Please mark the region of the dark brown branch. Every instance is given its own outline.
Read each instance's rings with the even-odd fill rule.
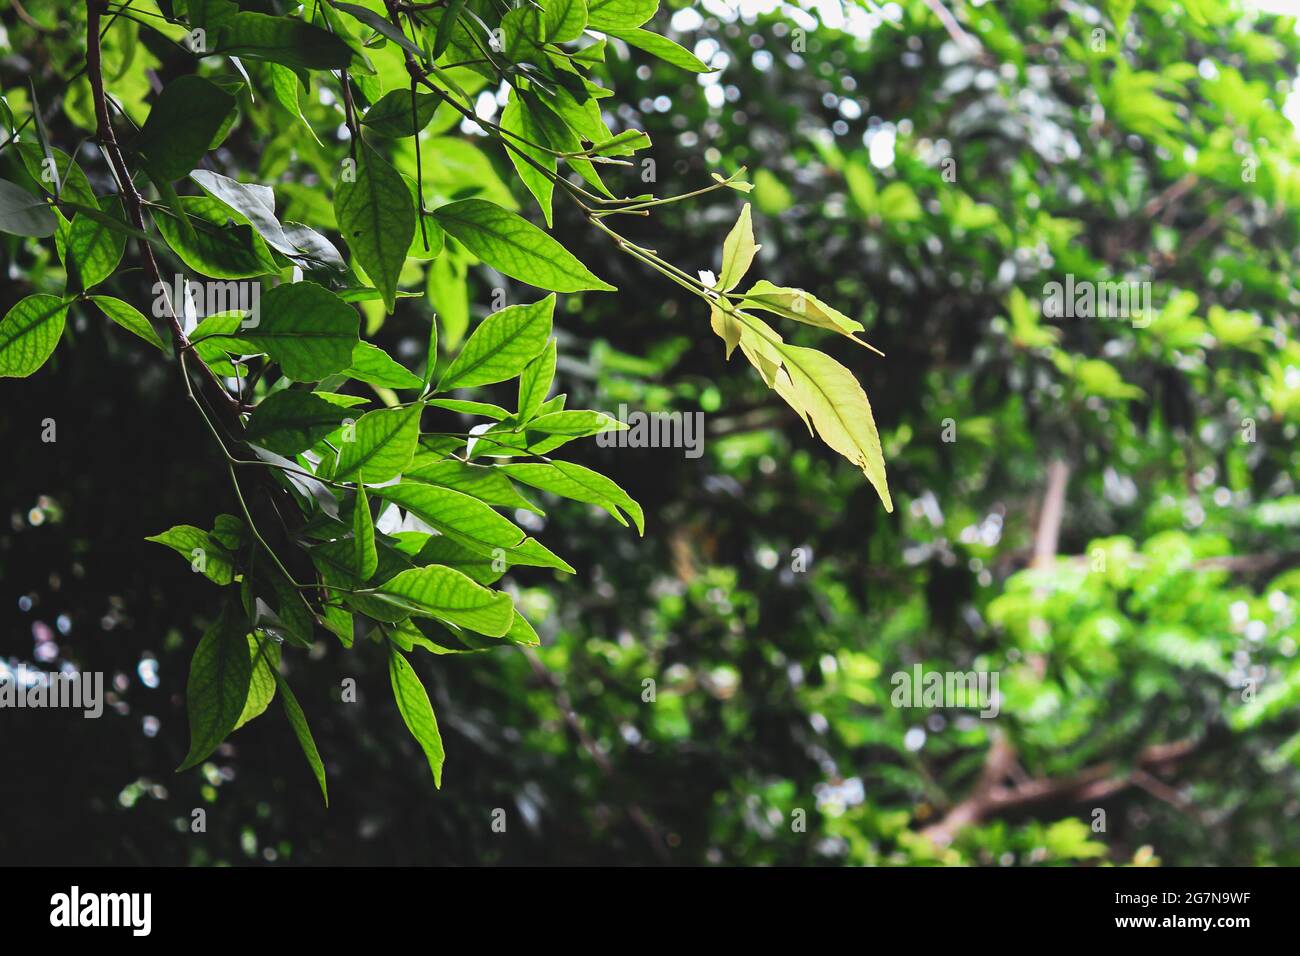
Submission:
[[[112,168],[131,225],[142,233],[147,231],[143,211],[143,200],[136,188],[114,133],[103,81],[100,39],[100,22],[103,4],[101,0],[87,0],[87,73],[92,92],[96,122],[96,137]],[[174,346],[182,363],[182,375],[187,374],[183,355],[191,346],[169,292],[171,284],[164,282],[150,243],[144,238],[138,240],[146,270],[162,291]],[[215,393],[219,393],[224,409],[236,423],[240,410],[240,402],[227,391],[215,373],[204,362],[198,362],[206,373]]]
[[[1185,809],[1186,801],[1172,789],[1154,777],[1153,773],[1169,770],[1196,752],[1206,738],[1194,738],[1147,747],[1136,756],[1131,770],[1123,771],[1116,762],[1105,762],[1065,777],[1041,777],[1007,784],[1015,759],[1014,748],[999,734],[994,737],[980,778],[970,795],[952,808],[939,822],[924,829],[922,834],[938,845],[948,845],[961,828],[1013,811],[1027,809],[1035,805],[1056,803],[1075,804],[1105,800],[1133,786],[1140,786]]]

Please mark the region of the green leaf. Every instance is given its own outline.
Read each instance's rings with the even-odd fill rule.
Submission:
[[[398,539],[407,538],[400,543],[405,553],[410,553],[414,563],[421,566],[435,564],[448,566],[460,571],[478,583],[488,585],[500,579],[505,573],[505,562],[498,562],[491,555],[468,548],[443,535],[430,535],[414,532],[407,532],[398,534]]]
[[[281,455],[291,456],[310,448],[337,428],[348,414],[346,410],[309,392],[288,389],[273,393],[257,405],[245,434],[247,439]]]
[[[318,145],[324,146],[316,132],[303,113],[301,96],[303,91],[303,82],[291,68],[273,62],[266,64],[266,71],[274,98],[289,114],[299,121]]]
[[[734,288],[748,271],[760,246],[755,244],[751,220],[751,205],[745,202],[737,221],[724,242],[722,269],[715,288],[722,292],[728,292]]]
[[[394,138],[411,137],[428,126],[442,101],[436,94],[416,91],[415,96],[415,115],[413,121],[412,110],[412,92],[408,89],[397,88],[387,93],[371,106],[361,118],[361,123],[379,135]]]
[[[267,636],[258,637],[247,633],[246,638],[250,655],[251,665],[249,689],[245,705],[232,731],[237,730],[266,711],[275,695],[281,652],[280,645]]]
[[[200,641],[191,662],[187,686],[187,709],[189,717],[191,742],[189,752],[177,772],[191,768],[207,758],[234,728],[242,715],[249,696],[252,666],[244,622],[237,616],[236,605],[231,604],[224,609],[221,615]]]
[[[86,175],[74,161],[63,151],[47,143],[45,149],[36,141],[11,141],[7,143],[18,150],[25,168],[31,177],[38,182],[46,192],[57,195],[62,202],[71,202],[88,207],[98,207],[98,201]],[[30,195],[24,191],[24,195],[31,199]]]
[[[122,231],[112,228],[104,222],[78,213],[66,227],[61,226],[56,239],[60,255],[69,271],[69,291],[87,291],[111,276],[119,264],[125,251],[126,237]],[[121,203],[116,197],[108,197],[101,203],[104,213],[111,218],[121,219]]]
[[[424,59],[424,52],[410,40],[400,28],[375,11],[351,3],[341,2],[341,0],[329,0],[332,6],[348,14],[377,32],[410,52],[418,59]]]
[[[282,706],[302,750],[318,782],[326,807],[328,807],[328,795],[325,769],[312,735],[303,710],[283,677],[277,673],[276,678],[279,687]]]
[[[350,366],[342,373],[353,379],[382,387],[398,389],[421,389],[424,384],[423,380],[396,361],[381,349],[367,342],[359,341],[354,349]]]
[[[206,531],[190,525],[177,525],[157,535],[145,537],[145,540],[172,548],[190,563],[192,569],[199,572],[218,585],[228,585],[234,581],[234,558],[224,547]]]
[[[296,381],[317,381],[350,366],[354,348],[359,339],[359,317],[354,309],[322,286],[309,281],[280,284],[261,296],[259,321],[256,326],[242,327],[223,344],[246,345],[266,353],[281,366],[285,374]]]
[[[1106,7],[1109,16],[1118,31],[1123,32],[1136,4],[1136,0],[1107,0]]]
[[[631,46],[638,48],[669,64],[694,73],[711,73],[711,68],[692,53],[666,37],[639,28],[623,29],[611,29],[605,31],[610,35],[620,38]]]
[[[555,295],[549,295],[538,302],[508,307],[490,315],[479,325],[439,380],[437,391],[442,392],[453,389],[501,382],[521,373],[530,360],[544,348],[551,334]]]
[[[557,43],[579,39],[582,35],[588,19],[588,8],[586,0],[546,0],[544,13],[545,35],[548,42]]]
[[[454,399],[435,399],[427,400],[427,405],[448,410],[462,414],[473,415],[491,418],[498,421],[502,421],[510,417],[510,413],[505,409],[489,403]]]
[[[101,295],[94,295],[89,297],[110,320],[166,353],[169,349],[147,318],[131,305],[117,298]]]
[[[62,335],[69,304],[52,295],[39,294],[28,296],[18,301],[0,321],[0,377],[27,377],[41,367],[53,352]]]
[[[356,423],[353,441],[343,441],[335,476],[340,481],[352,480],[369,483],[385,482],[397,476],[410,464],[418,442],[420,417],[423,406],[417,404],[408,407],[376,410],[366,413]]]
[[[616,291],[615,287],[598,278],[557,241],[524,219],[486,200],[472,198],[449,203],[435,210],[434,214],[446,231],[484,261],[506,275],[545,289],[561,292],[572,292],[585,290]]]
[[[519,611],[515,608],[513,623],[505,638],[515,644],[523,646],[540,646],[540,639],[532,625]]]
[[[549,147],[545,131],[532,117],[527,106],[522,103],[518,94],[512,89],[500,122],[502,129],[509,134],[501,140],[520,179],[537,201],[548,228],[552,226],[552,200],[554,188],[553,176],[548,176],[538,169],[538,165],[555,175],[557,168],[557,160],[553,153],[539,147]]]
[[[436,319],[441,326],[443,348],[448,351],[455,349],[462,339],[469,325],[469,301],[466,270],[463,265],[453,262],[453,256],[445,255],[431,262],[428,272],[427,295],[437,312]],[[428,374],[432,376],[432,364]]]
[[[497,467],[511,477],[531,486],[571,499],[592,504],[602,508],[626,527],[627,522],[618,509],[622,508],[631,517],[640,534],[644,535],[644,517],[641,507],[614,481],[592,470],[570,462],[556,461],[551,463],[536,462],[507,464]]]
[[[866,394],[852,374],[836,360],[814,349],[782,344],[776,345],[789,378],[790,391],[776,390],[797,410],[809,417],[823,441],[860,468],[876,490],[888,512],[893,510],[878,433]]]
[[[188,217],[184,221],[163,210],[155,211],[154,222],[167,244],[188,267],[205,276],[227,279],[253,278],[276,273],[278,269],[265,243],[249,225],[230,221],[225,205],[207,196],[187,196],[179,198],[177,213]]]
[[[403,480],[423,482],[453,489],[478,499],[486,504],[511,508],[519,508],[540,513],[538,508],[519,493],[506,475],[496,467],[469,464],[453,457],[421,465],[406,472]]]
[[[345,266],[337,251],[323,236],[303,225],[291,222],[283,224],[276,218],[274,190],[262,185],[245,183],[205,170],[196,170],[190,175],[210,196],[221,203],[235,215],[236,221],[251,225],[266,243],[308,271],[326,268],[344,271]]]
[[[450,0],[438,24],[432,52],[435,59],[441,56],[452,42],[459,24],[459,16],[466,4],[467,0]]]
[[[573,438],[586,437],[610,430],[622,430],[626,426],[605,413],[588,410],[565,410],[542,415],[528,423],[526,431],[546,435],[555,435]]]
[[[368,581],[376,572],[378,565],[378,559],[375,542],[375,531],[363,484],[358,484],[353,513],[353,559],[357,577],[362,581]]]
[[[871,347],[855,334],[864,330],[862,324],[850,318],[804,290],[776,286],[766,280],[760,280],[745,293],[741,305],[746,308],[761,309],[801,323],[837,332],[866,347]]]
[[[735,314],[734,308],[728,300],[719,300],[715,303],[710,303],[710,319],[711,327],[716,334],[723,339],[726,345],[726,358],[730,358],[732,353],[741,340],[743,333],[742,327]]]
[[[653,17],[659,6],[659,0],[591,0],[589,7],[589,27],[600,31],[637,28]]]
[[[520,375],[517,408],[517,421],[522,424],[526,424],[537,414],[552,386],[557,362],[557,343],[552,339],[547,344],[543,351],[527,364]]]
[[[394,308],[398,279],[416,228],[416,209],[407,186],[401,175],[369,146],[361,142],[354,181],[340,183],[335,195],[334,207],[340,231],[355,258],[383,295],[387,312],[391,314]]]
[[[477,498],[451,489],[427,484],[404,481],[399,484],[374,488],[374,494],[408,511],[438,531],[467,547],[485,553],[491,553],[495,549],[507,549],[519,546],[524,538],[523,531]]]
[[[222,22],[218,52],[247,59],[272,61],[294,69],[313,70],[334,70],[347,69],[354,54],[343,40],[330,32],[300,20],[251,12],[239,12]]]
[[[422,748],[433,775],[435,787],[440,788],[442,772],[445,755],[435,716],[426,691],[411,666],[396,648],[389,645],[389,667],[395,702],[408,729]]]
[[[44,198],[32,194],[11,182],[0,180],[0,231],[17,235],[44,238],[54,235],[58,224],[54,211]]]
[[[392,601],[411,613],[443,620],[488,636],[501,637],[509,630],[513,622],[513,604],[508,594],[483,587],[461,572],[440,565],[431,565],[401,572],[371,592],[383,598]]]
[[[640,149],[648,148],[651,144],[650,137],[644,131],[635,129],[628,129],[616,135],[598,142],[592,148],[593,152],[602,156],[630,156]]]
[[[576,573],[574,568],[533,538],[527,537],[517,547],[503,548],[507,566],[517,565],[553,568],[571,574]]]
[[[236,106],[236,98],[213,82],[192,73],[175,78],[165,86],[153,106],[134,143],[135,149],[144,156],[146,166],[154,179],[170,182],[188,175],[196,166],[222,131],[228,117]]]

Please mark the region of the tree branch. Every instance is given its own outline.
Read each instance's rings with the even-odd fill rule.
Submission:
[[[112,168],[131,225],[140,232],[146,232],[142,198],[136,188],[114,133],[103,81],[100,39],[100,20],[104,3],[100,0],[87,0],[87,73],[92,92],[96,122],[96,137]],[[151,246],[146,239],[139,239],[139,244],[147,273],[162,290],[174,346],[181,361],[183,375],[188,375],[183,358],[191,346],[169,292],[171,285],[163,280]],[[229,393],[214,372],[205,363],[200,362],[215,392],[219,393],[224,409],[236,423],[240,410],[240,402]]]

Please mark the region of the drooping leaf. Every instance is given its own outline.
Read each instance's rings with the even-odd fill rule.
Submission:
[[[94,295],[89,297],[110,320],[166,353],[168,348],[146,316],[129,304],[117,298],[101,295]]]
[[[243,712],[249,695],[252,667],[246,627],[232,603],[226,607],[218,619],[201,639],[191,662],[186,692],[191,741],[188,753],[177,771],[189,769],[207,758],[234,728]]]
[[[326,806],[328,809],[328,794],[325,769],[302,708],[283,677],[277,673],[276,677],[283,709],[320,788]]]
[[[862,387],[848,370],[834,359],[814,349],[782,344],[777,346],[790,381],[792,395],[781,396],[809,417],[823,441],[860,468],[876,490],[888,512],[893,509],[888,487],[882,450],[868,399]]]
[[[409,190],[401,175],[368,145],[362,142],[359,147],[355,176],[340,183],[335,194],[334,206],[339,228],[354,257],[382,293],[387,311],[391,314],[395,304],[398,279],[416,228],[416,209]]]
[[[293,69],[275,62],[267,62],[266,71],[275,101],[279,104],[305,128],[307,132],[318,145],[323,145],[313,126],[303,113],[302,102],[303,84]]]
[[[548,228],[552,226],[552,200],[557,162],[555,155],[540,147],[549,147],[544,128],[534,120],[516,92],[512,90],[499,123],[505,133],[502,143],[520,179],[536,199]]]
[[[515,644],[523,646],[540,646],[540,639],[532,624],[515,608],[512,626],[505,636],[506,639]]]
[[[431,769],[436,787],[440,789],[442,772],[445,755],[434,712],[426,691],[411,666],[395,647],[389,646],[389,669],[395,702],[408,729],[420,745]]]
[[[376,572],[378,565],[378,559],[375,542],[375,531],[363,483],[358,483],[353,515],[353,559],[357,577],[362,581],[368,581]]]
[[[280,645],[268,637],[246,634],[251,663],[249,688],[245,705],[231,732],[236,730],[262,714],[269,706],[275,695],[281,654]]]
[[[361,6],[336,0],[328,0],[335,8],[347,13],[386,38],[398,44],[419,59],[424,59],[424,53],[398,26],[388,20],[381,14]]]

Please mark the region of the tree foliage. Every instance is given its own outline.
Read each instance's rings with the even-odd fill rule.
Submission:
[[[14,287],[0,336],[0,374],[32,376],[3,394],[41,408],[105,390],[83,416],[106,435],[116,427],[160,463],[112,528],[166,512],[141,529],[184,559],[146,558],[90,520],[114,456],[106,436],[63,458],[67,504],[65,545],[18,533],[36,568],[91,564],[101,605],[124,593],[165,664],[196,655],[189,706],[205,702],[190,751],[208,774],[159,797],[147,771],[121,791],[136,846],[199,800],[225,804],[208,840],[158,850],[167,861],[231,860],[268,850],[312,860],[808,863],[1295,862],[1298,734],[1295,436],[1300,412],[1294,276],[1297,148],[1290,104],[1300,52],[1294,21],[1231,2],[933,4],[661,10],[649,4],[112,4],[98,15],[105,108],[141,201],[138,222],[99,124],[83,11],[23,4],[31,20],[6,19],[12,45],[37,65],[32,82],[6,71],[0,202]],[[572,441],[607,433],[617,406],[708,417],[704,458]],[[891,677],[922,670],[1000,675],[999,715],[939,704],[896,706]],[[259,316],[149,308],[174,273],[205,282],[259,282]],[[1151,315],[1057,310],[1067,275],[1072,284],[1146,283]],[[331,812],[302,773],[280,767],[289,735],[258,720],[211,748],[274,701],[278,697]],[[48,487],[49,459],[23,460],[13,501]],[[357,675],[385,701],[336,707],[338,681]],[[172,136],[147,132],[174,88],[187,93]],[[434,808],[425,790],[446,752],[453,762]],[[159,382],[164,337],[186,374]],[[156,579],[198,603],[168,610]],[[58,603],[43,581],[15,569],[26,590]],[[152,403],[154,425],[110,417]],[[484,822],[500,806],[513,820],[507,838]],[[133,762],[156,768],[158,752],[132,741]],[[269,684],[265,637],[285,651]],[[133,689],[133,705],[169,710]]]

